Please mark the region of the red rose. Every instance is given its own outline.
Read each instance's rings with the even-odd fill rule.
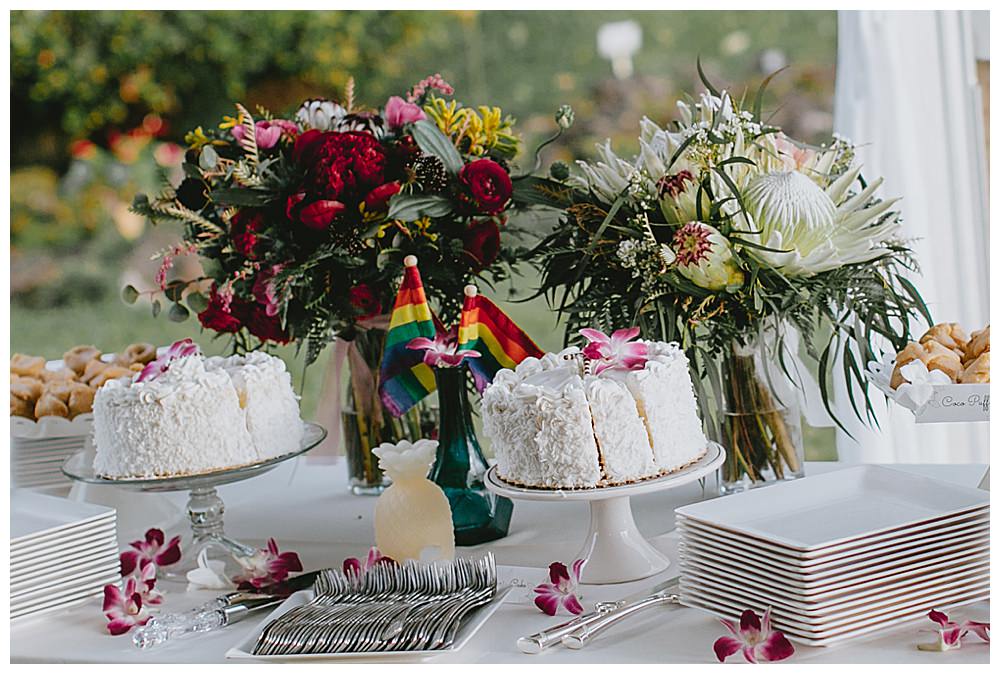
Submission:
[[[489,159],[481,159],[465,165],[460,171],[458,176],[459,180],[467,190],[471,199],[471,204],[476,212],[491,215],[501,212],[508,202],[512,194],[512,183],[510,177],[501,165]]]
[[[375,137],[365,132],[322,132],[311,129],[297,138],[293,151],[293,160],[305,168],[304,188],[312,199],[341,201],[347,203],[357,203],[374,188],[383,184],[386,161],[385,152]]]
[[[384,212],[388,211],[389,199],[400,191],[401,187],[398,182],[391,182],[380,186],[371,191],[365,198],[365,207],[367,212]]]
[[[245,307],[245,303],[235,296],[227,298],[219,293],[217,287],[213,286],[206,309],[198,314],[198,319],[203,327],[221,333],[235,333],[243,326],[242,317]]]
[[[360,312],[356,319],[360,321],[369,319],[381,313],[382,309],[381,304],[368,284],[361,283],[353,287],[349,291],[349,301],[352,306]]]
[[[247,318],[247,327],[250,333],[262,341],[269,341],[280,344],[287,344],[290,340],[290,335],[282,328],[280,316],[274,315],[269,317],[266,306],[259,304],[255,304],[250,308]]]
[[[331,200],[319,200],[311,203],[300,209],[299,214],[299,221],[311,229],[324,230],[330,227],[337,216],[347,208],[342,202]]]
[[[259,211],[252,209],[242,209],[233,216],[231,223],[230,234],[234,248],[242,255],[252,260],[255,256],[255,251],[258,241],[257,233],[265,226],[263,216]]]
[[[473,272],[478,272],[492,264],[497,258],[500,248],[500,234],[498,224],[490,218],[472,222],[467,229],[463,237],[465,254],[471,259],[471,268]]]

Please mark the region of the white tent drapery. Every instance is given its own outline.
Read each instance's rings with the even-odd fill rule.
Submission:
[[[970,329],[977,329],[989,321],[989,228],[983,111],[975,64],[974,22],[988,22],[988,12],[947,11],[924,12],[840,11],[834,130],[859,144],[859,155],[868,176],[884,175],[883,196],[902,196],[903,235],[911,239],[923,273],[914,279],[937,321],[956,321]],[[909,410],[886,405],[875,391],[881,429],[870,429],[855,419],[845,395],[839,397],[835,408],[855,439],[838,431],[837,447],[841,460],[863,462],[988,462],[988,424],[915,424]],[[845,392],[847,383],[836,367],[835,390]]]

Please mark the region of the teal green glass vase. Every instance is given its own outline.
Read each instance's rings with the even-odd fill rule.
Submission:
[[[443,489],[450,503],[456,545],[465,546],[478,544],[506,537],[514,504],[510,500],[496,495],[486,489],[483,480],[488,467],[475,434],[467,392],[466,368],[463,364],[457,367],[434,368],[439,400],[439,416],[440,420],[437,455],[429,478]]]

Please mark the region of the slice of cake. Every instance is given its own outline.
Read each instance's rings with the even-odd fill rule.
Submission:
[[[700,458],[707,449],[685,355],[676,345],[658,342],[638,342],[645,347],[646,357],[625,367],[608,367],[596,375],[590,374],[580,350],[573,348],[520,363],[514,370],[501,371],[483,395],[483,428],[495,451],[499,478],[516,484],[550,488],[578,488],[630,483],[675,471]]]
[[[244,356],[207,358],[206,367],[209,371],[221,369],[229,376],[238,394],[241,407],[244,411],[248,431],[261,459],[268,459],[286,454],[299,448],[305,430],[301,422],[298,400],[293,391],[290,375],[281,359],[262,352],[252,352]]]

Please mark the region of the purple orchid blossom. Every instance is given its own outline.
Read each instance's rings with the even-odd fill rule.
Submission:
[[[970,632],[986,643],[990,643],[990,623],[986,622],[968,621],[958,623],[951,620],[947,614],[933,609],[928,614],[928,618],[939,625],[935,631],[938,637],[938,641],[930,644],[918,644],[919,650],[937,651],[946,651],[961,648],[962,639]]]
[[[137,382],[150,381],[154,380],[168,370],[172,362],[177,359],[201,353],[198,345],[194,343],[192,339],[186,337],[186,339],[175,342],[160,356],[146,365],[139,374],[136,380]]]
[[[355,558],[346,558],[343,562],[343,571],[345,575],[361,578],[366,572],[375,566],[381,564],[385,564],[390,565],[395,564],[395,560],[382,554],[377,547],[372,546],[369,550],[366,559],[362,560]]]
[[[275,538],[269,538],[265,549],[260,549],[250,556],[236,559],[244,571],[233,579],[239,589],[259,589],[278,585],[288,578],[291,573],[303,571],[303,566],[297,553],[289,551],[280,553]]]
[[[594,375],[599,374],[606,369],[619,369],[630,370],[641,369],[648,360],[648,348],[646,344],[639,342],[631,342],[638,336],[640,331],[638,327],[616,330],[610,337],[601,331],[589,328],[581,329],[580,334],[590,342],[583,348],[582,353],[586,358],[594,363]]]
[[[151,563],[155,564],[154,568],[168,566],[177,562],[181,559],[180,536],[175,536],[164,545],[165,537],[163,530],[152,528],[145,533],[144,540],[133,541],[129,544],[132,549],[126,550],[120,554],[121,572],[122,576],[131,576],[137,569],[141,572],[144,567]]]
[[[103,612],[108,620],[107,629],[113,635],[125,634],[134,627],[145,625],[151,617],[145,609],[142,590],[145,586],[140,584],[135,577],[130,576],[124,582],[122,588],[115,584],[106,585],[104,589]]]
[[[722,636],[714,642],[713,649],[719,661],[724,662],[729,656],[741,650],[745,660],[750,663],[782,661],[794,654],[794,648],[782,632],[772,629],[771,622],[771,610],[769,606],[765,611],[762,619],[750,609],[742,613],[738,627],[732,620],[720,619],[721,623],[729,630],[732,636]]]
[[[446,333],[439,332],[434,340],[424,337],[417,337],[410,340],[407,344],[407,348],[413,350],[424,350],[423,362],[430,367],[458,367],[466,357],[474,358],[481,356],[480,352],[473,350],[458,350],[457,335],[454,329]]]
[[[536,595],[534,602],[537,607],[548,615],[555,616],[561,607],[566,609],[570,614],[579,615],[584,610],[576,593],[580,580],[580,575],[587,560],[577,559],[569,569],[562,562],[553,562],[549,567],[549,582],[542,583],[533,589]]]

